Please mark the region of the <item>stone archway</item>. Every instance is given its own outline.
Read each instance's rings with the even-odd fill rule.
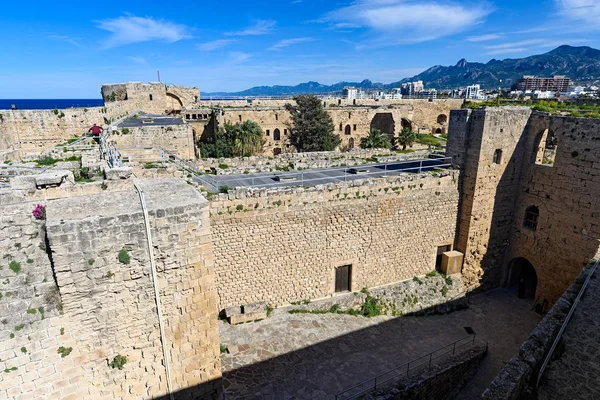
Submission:
[[[350,137],[352,138],[349,138],[348,143],[348,149],[350,150],[354,149],[355,143],[355,142],[354,138]]]
[[[442,125],[446,124],[448,119],[447,115],[443,114],[439,114],[437,118],[437,123]]]
[[[402,118],[401,121],[401,125],[402,129],[403,129],[407,128],[412,130],[412,122],[409,120],[405,118]]]
[[[168,98],[172,99],[170,105],[172,109],[179,109],[179,110],[183,107],[183,103],[181,99],[176,95],[169,92],[166,93],[166,94]],[[178,105],[179,107],[176,106]]]
[[[279,141],[281,138],[281,133],[279,129],[277,128],[276,128],[273,133],[273,140]]]
[[[435,131],[435,134],[442,134],[443,132],[441,128],[437,128]]]
[[[345,135],[351,135],[351,127],[350,125],[346,125],[345,130]]]
[[[509,269],[508,286],[512,288],[516,288],[518,296],[527,299],[535,299],[538,280],[537,274],[532,264],[525,258],[520,257],[512,260],[509,264]]]

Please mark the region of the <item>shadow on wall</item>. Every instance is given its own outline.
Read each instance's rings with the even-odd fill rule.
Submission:
[[[465,137],[459,137],[464,151],[458,158],[463,170],[460,180],[461,195],[459,205],[460,230],[455,247],[466,254],[463,272],[467,285],[482,290],[501,285],[517,287],[517,292],[526,298],[534,299],[534,305],[539,312],[547,311],[577,275],[587,260],[594,258],[598,248],[598,239],[585,232],[586,225],[594,221],[584,221],[588,206],[577,200],[592,190],[582,180],[570,177],[582,176],[582,170],[593,175],[590,167],[572,155],[584,151],[583,147],[592,145],[578,142],[585,137],[587,128],[576,127],[581,123],[575,120],[535,113],[527,116],[527,111],[516,109],[487,109],[471,111],[466,122]],[[566,189],[565,180],[570,181]]]
[[[307,346],[298,350],[270,358],[272,354],[264,349],[259,356],[254,349],[237,348],[240,363],[247,357],[262,358],[262,361],[225,371],[222,380],[226,394],[225,399],[246,399],[269,398],[277,399],[294,398],[333,399],[336,394],[366,380],[387,372],[412,360],[468,336],[463,327],[448,330],[441,335],[443,342],[434,337],[429,343],[423,343],[419,330],[406,329],[405,325],[413,325],[415,317],[406,316],[396,318],[343,335]],[[199,393],[210,388],[214,381],[179,391],[174,394],[175,399],[202,398]],[[466,299],[461,299],[423,310],[425,314],[443,313],[451,309],[461,309],[466,307]],[[319,324],[327,323],[323,321],[303,321],[301,316],[297,321],[291,321],[292,324],[313,324],[307,328],[306,336],[313,342],[318,341]],[[263,348],[280,348],[280,343],[264,343]],[[410,346],[402,346],[403,340],[414,340]],[[471,349],[471,345],[465,345],[462,349]],[[160,400],[169,400],[169,396],[163,396]],[[362,317],[347,316],[347,318],[366,318]],[[306,338],[297,338],[301,343]]]

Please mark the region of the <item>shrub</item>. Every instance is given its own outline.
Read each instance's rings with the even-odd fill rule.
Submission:
[[[26,347],[22,346],[24,347],[20,347],[22,348],[20,349],[22,353],[26,354],[27,352],[27,351]]]
[[[382,307],[379,300],[373,297],[367,293],[367,296],[365,300],[360,309],[361,314],[366,317],[371,317],[378,316],[382,314]]]
[[[420,285],[424,284],[423,283],[423,281],[419,278],[416,276],[414,278],[413,276],[413,281],[417,282]]]
[[[118,354],[119,355],[115,356],[113,360],[109,364],[113,369],[116,368],[120,370],[122,370],[124,365],[127,363],[127,358]]]
[[[239,204],[236,206],[236,210],[240,211],[244,209],[244,206],[241,204]]]
[[[21,267],[20,263],[17,262],[13,260],[13,261],[10,262],[9,267],[14,273],[19,273],[21,269]]]
[[[130,130],[127,128],[123,128],[121,131],[122,134],[125,135],[130,133]]]
[[[229,190],[231,190],[233,189],[227,186],[220,186],[219,188],[219,192],[222,193],[228,193]]]
[[[118,260],[123,264],[130,264],[130,257],[126,248],[122,248],[119,253],[118,256]]]
[[[273,311],[274,311],[274,308],[272,306],[268,305],[267,304],[266,313],[267,317],[270,317],[271,316]]]
[[[222,344],[220,344],[220,353],[223,354],[228,352],[228,349],[226,345]]]
[[[445,297],[446,297],[448,292],[448,288],[447,286],[443,286],[441,290],[441,294]]]
[[[34,260],[29,258],[25,261],[29,264],[31,264],[35,261]]]
[[[46,156],[37,160],[36,163],[39,166],[51,166],[57,163],[60,160],[55,159],[50,156]]]
[[[93,265],[95,262],[96,261],[92,258],[88,260],[88,264],[91,265]]]
[[[222,163],[218,165],[218,168],[223,169],[227,169],[230,167],[227,164],[223,163]]]
[[[62,346],[61,345],[58,349],[57,353],[61,355],[61,358],[63,358],[67,356],[72,352],[73,348],[71,347],[66,348]]]

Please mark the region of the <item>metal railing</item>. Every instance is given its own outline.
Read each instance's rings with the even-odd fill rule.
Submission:
[[[600,264],[600,259],[595,262],[595,263],[588,274],[586,279],[583,284],[560,329],[539,371],[536,382],[536,390],[539,386],[539,384],[545,370],[563,334],[585,291],[592,276],[595,272],[597,268]]]
[[[114,142],[109,142],[108,139],[111,134],[111,129],[109,129],[100,135],[100,145],[101,157],[106,160],[111,168],[115,168],[123,166],[121,155]]]
[[[442,157],[434,156],[433,158],[421,160],[414,160],[402,162],[396,162],[373,164],[365,164],[347,167],[329,168],[321,170],[309,170],[290,173],[273,173],[273,175],[238,175],[228,178],[221,178],[217,179],[211,178],[212,184],[218,187],[252,187],[303,186],[307,183],[318,181],[347,182],[345,181],[360,179],[366,177],[385,177],[405,172],[409,172],[420,173],[424,171],[432,171],[438,169],[448,168],[452,166],[451,157]],[[339,175],[323,175],[315,177],[309,177],[325,170],[329,173],[339,171]],[[269,184],[263,181],[269,179],[277,181]],[[360,172],[360,170],[366,170],[366,172]],[[401,165],[409,165],[404,167]]]
[[[431,368],[433,361],[450,354],[455,355],[456,351],[465,346],[473,346],[477,335],[473,334],[458,340],[420,357],[412,360],[391,370],[367,380],[361,382],[335,395],[335,400],[351,400],[370,392],[376,390],[385,384],[397,379],[410,376],[411,372],[423,367]]]

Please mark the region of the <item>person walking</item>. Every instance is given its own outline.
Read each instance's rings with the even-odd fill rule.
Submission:
[[[93,125],[88,131],[88,133],[92,133],[93,138],[96,143],[99,143],[100,139],[100,135],[102,134],[103,130],[103,128],[94,124]]]

